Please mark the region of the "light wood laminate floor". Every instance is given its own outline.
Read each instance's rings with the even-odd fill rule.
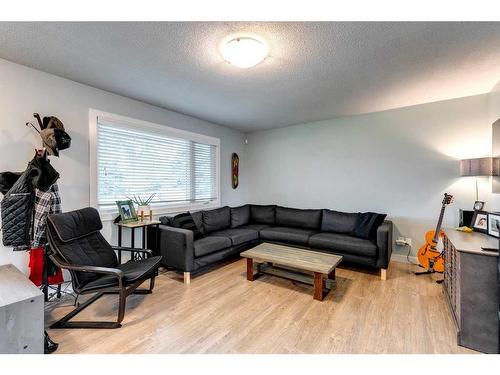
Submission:
[[[442,286],[432,282],[429,276],[416,276],[411,273],[419,268],[411,265],[393,262],[390,267],[387,281],[381,281],[379,275],[343,268],[337,268],[337,287],[328,294],[322,302],[312,300],[312,286],[265,275],[252,282],[246,281],[246,262],[242,259],[220,265],[203,274],[193,277],[190,285],[182,285],[182,277],[173,272],[162,273],[157,279],[155,290],[151,295],[136,295],[129,297],[123,327],[115,330],[49,330],[52,339],[60,344],[58,353],[474,353],[457,345],[453,323],[442,293]],[[77,319],[116,319],[117,295],[104,297],[83,312]],[[47,324],[70,311],[71,307],[65,306],[45,313]]]

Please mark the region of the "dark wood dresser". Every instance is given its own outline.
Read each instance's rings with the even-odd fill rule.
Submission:
[[[498,315],[499,305],[498,262],[498,253],[484,252],[480,247],[487,247],[498,248],[498,239],[479,233],[465,233],[446,228],[443,242],[445,254],[444,293],[452,314],[457,330],[457,341],[459,345],[485,353],[499,353],[499,319]]]

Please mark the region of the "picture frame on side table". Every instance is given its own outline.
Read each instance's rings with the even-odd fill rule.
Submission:
[[[500,213],[488,213],[488,235],[498,238],[499,238],[500,234]]]
[[[473,216],[471,225],[474,231],[488,234],[488,212],[484,211],[475,211]]]
[[[133,203],[132,200],[125,200],[123,201],[116,201],[118,208],[121,220],[122,223],[126,223],[137,222],[138,220],[138,216]]]

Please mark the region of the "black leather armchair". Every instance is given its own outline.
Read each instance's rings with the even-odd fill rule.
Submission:
[[[68,270],[72,277],[72,286],[77,295],[97,293],[50,327],[53,328],[119,328],[124,317],[125,311],[126,298],[132,294],[148,294],[152,292],[157,271],[161,263],[161,256],[152,257],[152,251],[145,249],[111,247],[101,234],[102,224],[98,212],[93,208],[85,208],[80,210],[59,214],[49,215],[47,221],[47,234],[50,247],[49,257],[58,267]],[[84,321],[72,322],[68,321],[105,294],[119,294],[119,304],[117,322],[101,321]],[[115,250],[141,252],[145,255],[144,259],[125,263],[119,265]],[[150,283],[149,289],[137,289],[140,285],[149,279]]]

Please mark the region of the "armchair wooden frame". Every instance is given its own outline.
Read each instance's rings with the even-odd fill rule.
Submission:
[[[86,328],[99,329],[120,328],[125,315],[126,299],[132,294],[151,294],[154,287],[155,279],[157,271],[146,278],[138,280],[132,284],[128,285],[124,285],[123,277],[124,275],[120,269],[102,267],[73,265],[68,263],[58,254],[53,251],[49,256],[53,263],[62,269],[68,269],[74,278],[74,272],[83,272],[107,275],[114,275],[118,281],[118,286],[109,287],[88,291],[83,291],[76,288],[74,283],[74,290],[77,294],[77,299],[80,295],[97,293],[65,316],[50,326],[51,329],[66,328]],[[107,294],[119,294],[119,305],[117,318],[117,322],[107,321],[69,321],[74,317],[100,298]],[[117,247],[112,247],[115,251],[143,252],[146,258],[152,255],[151,250],[145,249]],[[149,289],[137,289],[141,284],[148,279],[150,280]],[[49,241],[50,242],[50,231],[48,231]]]

